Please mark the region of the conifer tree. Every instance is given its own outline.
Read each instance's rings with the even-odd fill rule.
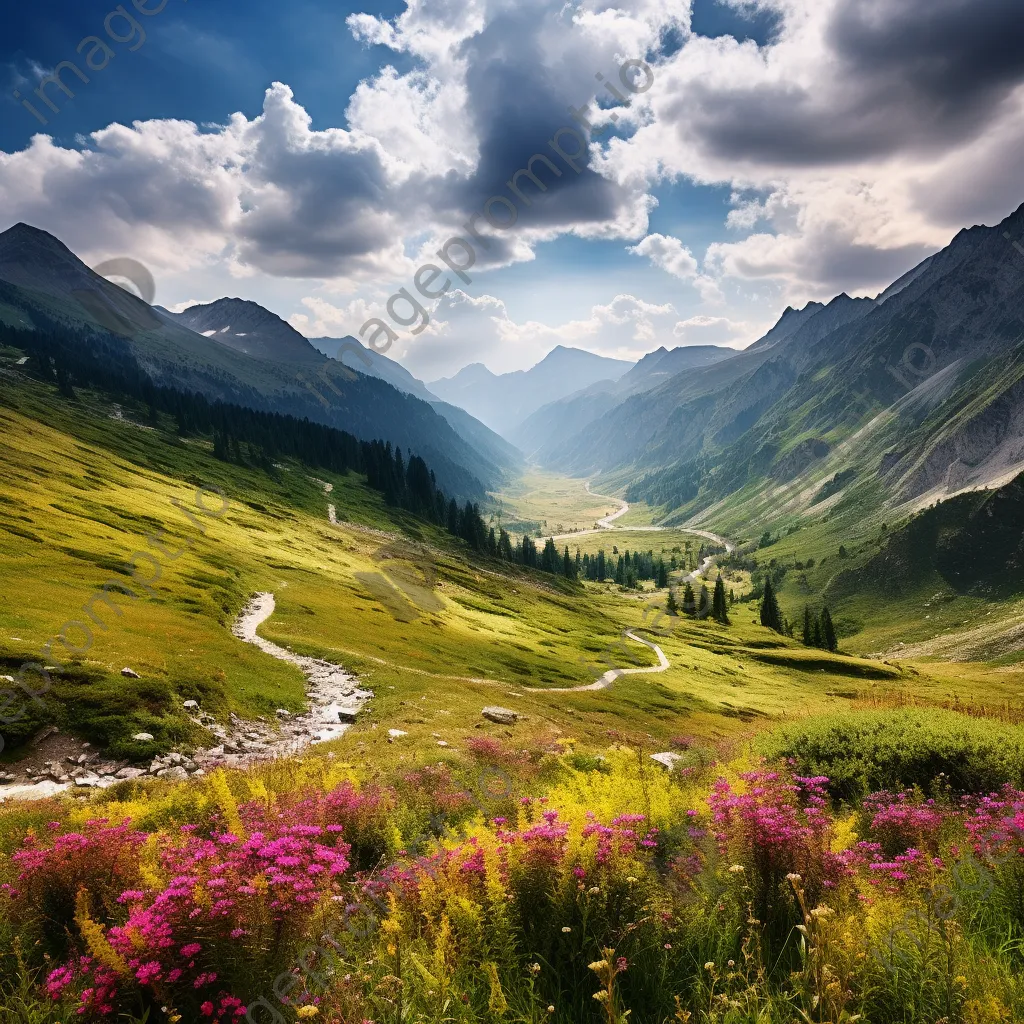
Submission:
[[[660,589],[668,588],[668,571],[663,561],[660,558],[657,567],[656,585]]]
[[[823,640],[820,617],[815,617],[813,624],[813,631],[812,642],[814,647],[819,648],[823,648]]]
[[[719,573],[715,586],[713,604],[713,610],[714,616],[719,623],[729,625],[728,608],[724,584],[721,574]]]
[[[810,648],[813,644],[813,632],[812,619],[809,606],[805,605],[803,625],[802,639],[803,645]]]
[[[666,606],[667,613],[671,616],[678,616],[679,607],[676,598],[675,591],[673,588],[669,588]]]
[[[820,620],[821,620],[821,634],[824,647],[831,652],[835,652],[838,648],[838,642],[831,616],[827,606],[822,609]]]
[[[699,599],[697,611],[698,617],[703,618],[707,617],[711,611],[711,596],[706,584],[702,584]]]
[[[770,576],[766,576],[765,580],[764,593],[761,604],[760,615],[761,624],[781,634],[784,630],[784,625],[772,582]]]
[[[684,613],[692,617],[696,615],[697,607],[694,592],[691,584],[688,580],[685,586],[682,606]]]

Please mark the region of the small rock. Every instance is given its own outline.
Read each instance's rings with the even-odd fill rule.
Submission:
[[[280,718],[287,718],[291,717],[291,713],[285,709],[277,709],[275,712],[276,716]]]
[[[218,757],[223,756],[225,752],[225,747],[222,745],[211,748],[206,752],[208,756],[214,757]]]
[[[140,777],[146,774],[146,770],[140,768],[130,767],[126,767],[121,769],[116,773],[115,778],[122,780],[132,780]]]
[[[199,768],[193,772],[192,775],[193,778],[200,777],[204,777],[206,774],[205,769]]]
[[[678,762],[682,759],[681,755],[674,752],[662,752],[649,755],[652,759],[671,771]]]
[[[183,708],[187,710],[197,710],[199,706],[198,702],[194,700],[188,700],[183,703]]]
[[[139,674],[130,668],[124,667],[121,671],[121,675],[126,678],[131,678],[136,679],[140,678]]]
[[[18,780],[17,776],[9,773],[0,773],[0,785],[6,785],[16,783]]]
[[[388,730],[389,737],[393,739],[403,737],[409,734],[405,731],[399,729],[393,728]]]
[[[52,735],[59,733],[59,728],[53,725],[48,725],[43,728],[34,736],[30,742],[33,747],[41,743]]]
[[[521,717],[518,713],[509,709],[497,706],[491,706],[483,708],[481,713],[484,718],[496,723],[506,725],[513,725]]]
[[[445,748],[449,746],[448,742],[443,740],[438,740],[437,742],[437,746]]]
[[[94,788],[99,786],[101,780],[98,776],[92,773],[87,773],[77,777],[74,785],[85,788]]]
[[[144,732],[140,732],[132,736],[132,740],[140,742],[150,742],[154,741],[154,735]]]
[[[180,781],[188,778],[188,774],[183,767],[178,765],[161,770],[157,774],[157,776],[171,781]]]

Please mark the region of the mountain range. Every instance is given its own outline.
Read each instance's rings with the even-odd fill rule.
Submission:
[[[785,509],[823,511],[856,495],[869,496],[877,508],[907,512],[966,490],[1002,485],[1024,468],[1024,259],[1010,242],[1024,233],[1024,206],[995,227],[977,226],[961,231],[945,249],[928,258],[873,299],[839,295],[829,302],[787,309],[769,333],[742,351],[678,349],[660,358],[654,352],[612,384],[601,382],[545,405],[508,434],[529,457],[552,469],[575,475],[603,474],[604,487],[625,486],[627,500],[648,501],[670,522],[715,520],[722,527],[746,528]],[[830,483],[827,503],[819,496]]]
[[[361,439],[384,439],[422,456],[434,470],[440,486],[449,494],[480,499],[520,465],[517,450],[464,412],[397,388],[360,366],[355,371],[323,354],[279,317],[253,302],[226,298],[177,313],[153,306],[96,274],[53,235],[21,223],[0,234],[0,321],[24,329],[73,328],[88,339],[92,335],[138,365],[156,384],[164,384],[257,409],[282,413],[344,429]]]
[[[521,451],[534,463],[577,476],[603,475],[603,486],[626,488],[626,499],[654,504],[666,522],[757,523],[787,509],[823,512],[854,495],[869,496],[879,510],[911,511],[963,491],[1004,484],[1024,468],[1024,260],[1011,242],[1024,232],[1024,206],[996,227],[973,226],[872,299],[846,296],[786,309],[770,332],[742,351],[712,346],[661,348],[634,364],[559,345],[532,369],[496,375],[478,362],[445,379],[424,383],[395,362],[350,338],[309,340],[257,302],[227,298],[174,313],[151,305],[96,275],[54,237],[22,224],[0,234],[0,321],[38,329],[61,323],[104,334],[125,348],[151,378],[228,401],[286,413],[347,429],[358,437],[387,439],[427,458],[447,492],[479,498],[521,467]]]

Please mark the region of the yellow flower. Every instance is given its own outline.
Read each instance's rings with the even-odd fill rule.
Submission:
[[[297,1017],[301,1019],[308,1019],[318,1015],[319,1012],[318,1007],[308,1004],[299,1008],[296,1012]]]
[[[90,953],[99,962],[118,975],[125,976],[131,973],[130,968],[123,958],[110,944],[101,925],[90,918],[88,894],[84,889],[80,889],[76,898],[76,906],[75,921]]]

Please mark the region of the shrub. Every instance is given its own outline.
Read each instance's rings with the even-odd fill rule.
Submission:
[[[790,760],[801,774],[829,776],[829,792],[834,798],[851,801],[878,790],[896,791],[917,787],[927,795],[938,795],[947,788],[959,793],[988,793],[1008,783],[1019,785],[1024,781],[1024,728],[974,718],[939,709],[917,710],[854,712],[811,719],[766,737],[760,747],[767,757]]]

